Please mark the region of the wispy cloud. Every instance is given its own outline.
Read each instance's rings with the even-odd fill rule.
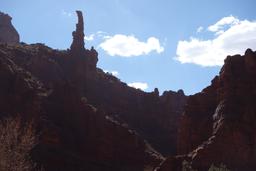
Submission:
[[[106,33],[108,32],[101,31],[97,31],[96,34],[100,36],[108,34]]]
[[[85,34],[84,40],[89,41],[93,41],[95,36],[95,34],[91,34],[87,36]]]
[[[227,26],[233,26],[239,24],[240,20],[239,22],[239,19],[236,18],[231,15],[232,16],[224,17],[216,23],[208,27],[208,30],[212,32],[214,32],[218,35],[224,33],[224,27]]]
[[[198,33],[202,32],[204,28],[201,26],[197,28],[197,33]]]
[[[153,37],[149,37],[146,42],[139,41],[135,36],[131,35],[127,35],[117,34],[113,36],[104,36],[105,40],[98,46],[101,48],[105,51],[111,56],[130,57],[138,56],[142,55],[146,55],[153,51],[158,52],[156,53],[161,53],[164,51],[164,47],[161,46],[160,42],[157,38]]]
[[[96,33],[88,34],[90,35],[85,35],[84,40],[89,41],[94,41],[96,39],[100,39],[102,41],[104,39],[109,38],[107,35],[107,33],[103,31],[97,31]]]
[[[118,71],[114,71],[102,70],[106,73],[108,73],[114,76],[118,76],[119,74],[119,72]]]
[[[134,83],[129,83],[128,86],[138,89],[144,90],[148,89],[148,84],[147,83],[139,82],[132,82]]]
[[[64,10],[63,11],[62,9],[61,14],[65,16],[70,17],[73,15],[71,12],[68,12]]]
[[[213,32],[214,35],[213,39],[204,40],[197,38],[193,38],[193,37],[188,40],[179,41],[177,47],[176,53],[177,57],[175,58],[182,63],[191,63],[203,66],[219,66],[223,65],[225,57],[229,55],[239,54],[243,54],[246,49],[250,48],[254,50],[256,49],[256,21],[240,20],[232,16],[228,16],[223,18],[214,24],[208,27],[208,31]]]

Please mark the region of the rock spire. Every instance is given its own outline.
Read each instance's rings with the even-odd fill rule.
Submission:
[[[76,11],[78,18],[78,23],[76,25],[76,31],[73,31],[72,36],[73,34],[73,41],[71,45],[71,51],[77,52],[79,51],[83,51],[85,50],[84,45],[85,44],[84,41],[84,28],[83,15],[81,11]]]

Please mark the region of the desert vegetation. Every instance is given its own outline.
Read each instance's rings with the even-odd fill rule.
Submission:
[[[227,167],[226,165],[222,164],[218,165],[220,166],[212,164],[210,168],[209,167],[208,171],[230,171]],[[198,171],[195,169],[193,169],[191,165],[188,161],[184,160],[182,164],[182,171]]]
[[[32,161],[30,155],[31,151],[35,146],[37,143],[37,138],[33,124],[33,122],[26,123],[22,123],[20,117],[14,117],[16,118],[11,118],[5,119],[0,122],[0,171],[30,171],[35,169],[36,168],[36,164]]]

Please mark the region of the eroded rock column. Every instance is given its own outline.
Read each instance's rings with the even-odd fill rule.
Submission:
[[[71,45],[71,51],[74,52],[84,51],[85,50],[84,45],[85,44],[84,41],[84,28],[83,15],[81,11],[76,11],[78,18],[78,23],[76,25],[76,31],[75,31],[72,33],[73,37],[73,41]]]

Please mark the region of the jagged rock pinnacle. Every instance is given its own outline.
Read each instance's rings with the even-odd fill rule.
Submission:
[[[84,45],[84,28],[83,15],[81,11],[76,11],[78,18],[78,23],[76,25],[76,31],[73,31],[72,36],[73,34],[73,41],[71,45],[71,51],[72,51],[76,52],[83,51],[85,50]]]

